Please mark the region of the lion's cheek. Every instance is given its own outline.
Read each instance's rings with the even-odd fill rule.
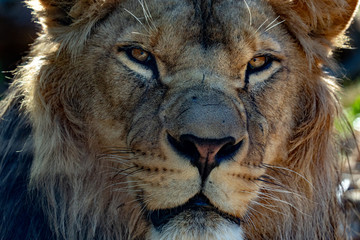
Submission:
[[[158,173],[144,172],[141,177],[134,177],[135,187],[136,185],[141,186],[137,189],[141,191],[142,199],[148,210],[152,210],[172,208],[182,205],[188,201],[192,197],[198,193],[201,185],[201,180],[198,172],[196,168],[189,167],[184,169],[176,169],[159,167]]]
[[[126,135],[126,132],[124,128],[124,123],[121,122],[115,119],[109,118],[105,118],[101,119],[96,119],[98,120],[93,119],[89,125],[91,129],[89,132],[89,139],[92,139],[95,145],[103,147],[105,146],[120,147],[127,147],[125,139]]]
[[[240,174],[236,167],[228,168],[224,168],[220,167],[213,170],[205,184],[203,192],[206,197],[208,197],[211,203],[220,210],[234,216],[241,218],[245,215],[248,210],[248,206],[257,196],[259,188],[259,183],[255,182],[257,178],[253,175],[247,175],[243,170]],[[261,172],[264,170],[257,170],[257,172]]]

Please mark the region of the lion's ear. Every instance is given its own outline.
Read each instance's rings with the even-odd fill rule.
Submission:
[[[314,55],[312,57],[322,60],[327,57],[330,51],[335,47],[341,47],[344,42],[344,33],[350,24],[357,9],[358,5],[358,0],[268,0],[273,7],[276,13],[280,15],[289,29],[298,39],[304,48],[308,55]]]
[[[94,1],[90,0],[30,0],[26,3],[34,10],[34,14],[39,20],[42,25],[47,28],[56,27],[66,26],[70,25],[75,22],[78,18],[88,10],[91,5],[95,3]],[[79,9],[83,9],[80,12]]]
[[[115,4],[121,0],[27,0],[28,6],[33,9],[34,14],[41,24],[45,34],[52,39],[52,41],[60,43],[59,51],[65,49],[74,56],[81,50],[95,24],[106,15]]]

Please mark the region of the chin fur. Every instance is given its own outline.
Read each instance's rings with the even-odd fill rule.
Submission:
[[[190,210],[181,213],[172,219],[166,224],[160,228],[152,227],[150,231],[148,239],[151,240],[166,240],[170,239],[179,240],[191,240],[195,239],[200,240],[217,240],[221,239],[232,240],[243,240],[243,233],[240,225],[237,224],[220,216],[216,213],[211,211],[198,211]]]

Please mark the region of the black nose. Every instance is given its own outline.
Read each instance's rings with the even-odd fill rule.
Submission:
[[[172,147],[180,154],[184,156],[190,160],[193,165],[197,167],[201,176],[203,181],[207,178],[211,171],[223,161],[231,159],[236,153],[242,145],[242,141],[236,143],[234,137],[229,137],[218,139],[205,139],[199,138],[192,135],[187,134],[180,136],[179,141],[174,138],[170,135],[168,135],[168,140]]]

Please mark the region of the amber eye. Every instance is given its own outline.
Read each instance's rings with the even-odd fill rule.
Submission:
[[[253,70],[254,70],[258,69],[262,67],[268,62],[268,58],[264,56],[258,56],[260,57],[255,57],[250,60],[248,64],[249,67]]]
[[[147,62],[145,61],[149,60],[150,54],[144,50],[140,48],[132,48],[130,53],[133,58],[140,62]]]
[[[138,46],[118,46],[117,49],[117,54],[118,52],[120,58],[132,71],[137,72],[145,71],[151,70],[153,73],[153,78],[158,78],[159,76],[159,72],[157,67],[156,58],[149,52],[143,49],[142,47]]]

